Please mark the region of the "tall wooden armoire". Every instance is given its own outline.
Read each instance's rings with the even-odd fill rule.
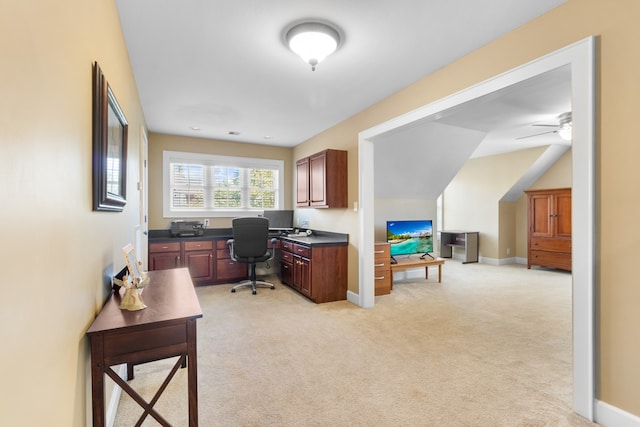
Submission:
[[[571,271],[572,252],[571,248],[572,238],[572,232],[571,215],[572,211],[571,188],[563,188],[561,189],[535,190],[525,192],[528,198],[528,268],[535,266],[548,267]]]

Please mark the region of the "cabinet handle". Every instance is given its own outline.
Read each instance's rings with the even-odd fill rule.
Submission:
[[[374,254],[384,253],[384,250],[376,250],[375,249]]]
[[[163,246],[160,248],[164,249],[168,249],[168,246]]]
[[[382,280],[386,277],[382,276],[378,276],[380,277],[374,277],[375,280]]]
[[[374,267],[382,267],[386,264],[382,263],[380,264],[374,264]]]

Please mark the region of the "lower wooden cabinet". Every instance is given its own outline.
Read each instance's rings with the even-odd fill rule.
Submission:
[[[231,259],[229,250],[225,240],[217,240],[216,245],[216,254],[217,258],[216,265],[216,282],[240,280],[246,278],[248,273],[248,264],[236,262]]]
[[[213,241],[209,240],[205,241],[190,241],[184,242],[184,264],[189,270],[194,285],[207,284],[215,280],[214,260]]]
[[[330,245],[310,246],[283,240],[281,244],[281,281],[310,299],[317,303],[321,303],[346,299],[347,285],[347,245]]]
[[[180,242],[172,242],[166,243],[149,243],[149,251],[148,256],[149,270],[161,270],[181,267],[182,265],[181,253],[182,251]]]
[[[181,267],[188,267],[194,285],[204,285],[234,282],[247,278],[248,269],[247,264],[238,263],[232,260],[226,243],[227,238],[219,239],[202,239],[192,240],[188,238],[176,238],[175,241],[149,242],[149,270],[156,270],[171,269]]]
[[[375,296],[390,294],[392,283],[391,277],[390,252],[390,243],[382,242],[380,243],[375,243],[374,250],[374,272]]]

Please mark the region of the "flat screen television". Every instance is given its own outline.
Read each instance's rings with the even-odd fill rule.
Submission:
[[[430,256],[430,252],[433,252],[433,233],[432,220],[402,220],[398,221],[387,221],[386,225],[387,231],[387,241],[390,245],[390,252],[391,256],[421,254]]]

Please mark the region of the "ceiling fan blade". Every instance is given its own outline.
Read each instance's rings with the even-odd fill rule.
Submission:
[[[530,126],[547,127],[559,127],[559,125],[553,124],[533,124]]]
[[[541,132],[543,133],[534,134],[526,136],[514,138],[517,140],[523,139],[530,138],[547,134],[556,133],[559,131],[557,130],[553,130],[555,131]]]

